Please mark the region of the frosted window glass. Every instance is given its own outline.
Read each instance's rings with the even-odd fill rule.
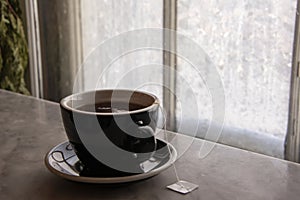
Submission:
[[[81,5],[82,35],[84,57],[87,58],[88,54],[98,45],[105,40],[124,32],[137,29],[148,28],[162,28],[162,0],[121,0],[84,0]],[[121,57],[113,63],[106,74],[104,79],[99,82],[99,87],[104,87],[109,88],[115,86],[115,80],[122,76],[127,75],[122,83],[122,88],[133,88],[139,85],[142,79],[145,82],[158,82],[162,83],[162,74],[154,71],[156,71],[152,65],[162,65],[162,52],[157,51],[143,50],[145,51],[134,52],[125,56]],[[84,90],[92,89],[97,81],[99,81],[91,69],[90,73],[85,73],[83,78],[84,84]],[[149,86],[140,89],[154,93],[162,99],[162,90],[161,86]],[[101,58],[99,58],[94,60],[95,66],[101,68],[102,71],[106,67],[101,64]],[[145,65],[148,67],[148,72],[144,73],[134,68]],[[116,47],[123,44],[116,44]]]
[[[289,96],[291,65],[296,5],[296,0],[179,0],[178,5],[178,31],[196,41],[209,56],[217,68],[224,85],[226,100],[226,110],[225,127],[232,127],[256,133],[272,136],[283,139],[286,133],[287,127]],[[178,63],[179,74],[187,77],[197,97],[201,111],[202,119],[208,121],[211,117],[211,98],[204,85],[200,79],[195,79],[192,68],[185,62],[179,58]],[[178,84],[178,97],[183,99],[183,103],[189,101],[183,95],[186,88],[182,88]],[[187,123],[194,119],[187,119],[195,112],[191,108],[191,114],[183,117]],[[180,115],[180,104],[176,112]]]

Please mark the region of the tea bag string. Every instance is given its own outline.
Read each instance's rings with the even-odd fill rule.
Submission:
[[[177,182],[171,185],[170,185],[166,187],[177,192],[179,192],[185,194],[190,192],[198,188],[198,185],[185,181],[180,180],[177,170],[177,169],[175,165],[175,160],[172,164],[176,178]],[[166,119],[166,114],[164,111],[164,110],[161,105],[158,104],[158,105],[161,110],[163,114],[163,119],[164,123],[163,128],[164,134],[166,138],[167,142],[167,146],[170,156],[172,152],[171,151],[168,140],[166,128],[166,123],[167,117]],[[178,133],[176,131],[175,133],[175,137],[177,137]],[[178,187],[179,185],[179,189]]]
[[[166,129],[166,114],[162,106],[158,103],[157,103],[159,107],[162,112],[163,116],[162,115],[163,119],[163,128],[164,136],[166,137],[167,143],[169,143]],[[175,167],[175,162],[176,161],[172,162],[172,167],[173,167],[177,182],[180,183],[180,181],[176,166]],[[167,146],[169,154],[171,155],[172,152],[171,151],[169,144],[165,145]]]

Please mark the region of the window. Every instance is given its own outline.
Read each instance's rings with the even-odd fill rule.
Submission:
[[[292,59],[292,55],[296,9],[296,0],[213,0],[209,1],[197,0],[143,0],[139,1],[129,0],[120,1],[116,0],[76,0],[72,1],[64,0],[43,1],[29,0],[27,2],[35,2],[37,6],[40,35],[33,44],[40,41],[42,66],[36,66],[42,74],[42,91],[44,98],[57,101],[62,97],[71,93],[75,75],[80,65],[98,44],[123,32],[144,28],[167,28],[176,29],[180,33],[197,42],[206,53],[218,71],[223,83],[226,100],[224,129],[219,142],[262,153],[282,158],[284,153],[284,141],[287,130],[288,122]],[[131,88],[134,83],[143,81],[148,82],[154,81],[163,84],[167,81],[171,81],[175,88],[177,97],[180,101],[168,107],[175,126],[169,126],[186,134],[190,132],[189,128],[198,120],[202,121],[197,136],[203,138],[208,128],[212,115],[212,105],[210,93],[207,89],[204,81],[195,76],[193,69],[188,62],[179,57],[166,56],[163,51],[144,50],[131,53],[115,61],[105,73],[104,79],[99,80],[95,74],[104,70],[100,58],[92,61],[95,68],[85,72],[81,78],[82,90],[94,89],[95,81],[101,87],[113,87],[118,76],[127,75],[122,87]],[[163,87],[156,85],[148,85],[142,89],[152,92],[165,102],[175,101],[171,95],[166,99],[167,93]],[[155,69],[155,65],[170,64],[176,66],[177,76],[170,76]],[[186,94],[186,90],[191,90],[196,97],[201,113],[194,114],[193,103]],[[136,66],[148,66],[149,72],[139,77],[129,71],[134,71]],[[187,88],[179,82],[178,77],[184,77],[191,88]],[[183,102],[191,107],[185,111],[185,115],[181,116]],[[177,44],[181,42],[175,39],[167,42]],[[54,12],[47,12],[50,8]]]
[[[274,156],[283,157],[284,140],[287,130],[289,97],[294,29],[294,20],[296,13],[296,0],[242,0],[203,1],[193,0],[178,1],[178,31],[187,35],[198,43],[210,57],[220,73],[223,82],[226,99],[226,115],[223,132],[220,140],[243,148],[267,153]],[[204,120],[210,119],[211,101],[209,94],[201,81],[197,82],[191,75],[192,71],[190,66],[179,60],[177,69],[185,76],[189,76],[193,88],[197,88],[195,92],[201,104],[203,112],[202,116]],[[192,121],[188,118],[192,113],[182,118],[186,120],[185,125]],[[180,96],[183,91],[178,91]]]
[[[137,29],[150,28],[162,28],[162,0],[147,0],[137,1],[133,0],[121,1],[110,1],[88,0],[86,1],[81,1],[81,24],[83,57],[87,58],[89,54],[94,52],[92,50],[106,40],[124,32]],[[119,80],[123,83],[122,88],[131,88],[137,85],[136,83],[154,81],[152,82],[162,83],[162,74],[157,71],[153,65],[160,65],[162,62],[162,51],[145,50],[147,51],[136,51],[128,54],[121,57],[109,66],[108,70],[104,71],[108,66],[103,66],[101,59],[96,56],[89,60],[92,64],[84,72],[83,78],[84,90],[95,89],[95,84],[100,88],[114,88]],[[157,86],[152,85],[141,88],[153,92],[161,98],[162,98],[162,88]],[[145,73],[138,73],[136,67],[148,65],[149,70]],[[96,72],[98,74],[105,73],[100,81],[99,76],[95,75]],[[119,44],[115,44],[115,48],[121,48]]]

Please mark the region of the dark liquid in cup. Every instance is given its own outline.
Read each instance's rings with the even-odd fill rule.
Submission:
[[[107,113],[120,113],[130,111],[137,110],[145,108],[145,106],[138,104],[133,103],[117,102],[112,102],[114,103],[108,102],[102,102],[104,103],[90,104],[84,105],[77,108],[78,110],[90,112]]]

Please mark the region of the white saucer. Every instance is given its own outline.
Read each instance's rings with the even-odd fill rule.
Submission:
[[[160,163],[150,171],[141,174],[119,177],[88,177],[79,175],[81,167],[80,161],[73,150],[69,142],[64,142],[58,145],[53,148],[46,154],[45,159],[45,163],[48,169],[53,173],[63,178],[74,181],[78,182],[95,183],[101,183],[105,184],[112,183],[122,183],[136,181],[145,179],[156,175],[170,167],[177,157],[177,153],[175,148],[171,144],[164,141],[160,139],[157,139],[157,142],[165,146],[168,144],[171,154],[166,150],[167,154],[161,155],[158,150],[153,156],[153,157],[149,159],[149,163]]]

